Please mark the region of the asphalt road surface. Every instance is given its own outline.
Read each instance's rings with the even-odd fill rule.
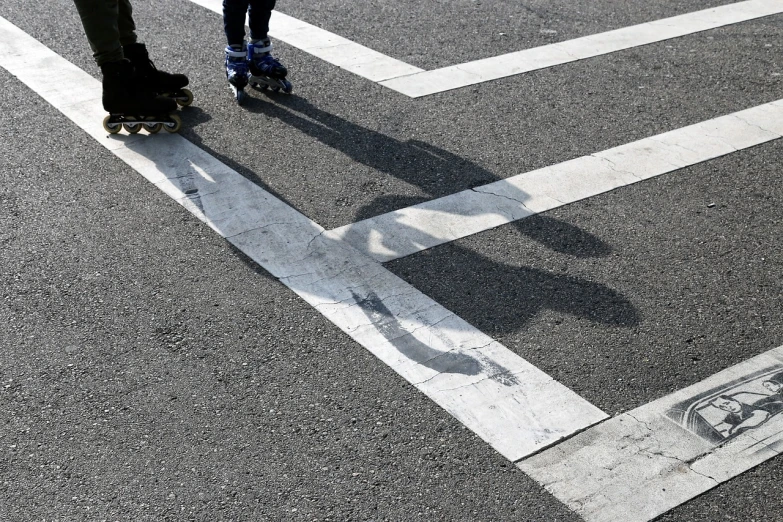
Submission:
[[[375,355],[375,347],[303,297],[300,289],[175,202],[3,66],[0,58],[0,517],[2,521],[159,520],[471,520],[575,521],[592,518],[553,493]],[[135,21],[158,69],[188,73],[196,101],[182,110],[182,137],[327,231],[779,100],[783,98],[783,13],[765,16],[412,99],[277,38],[274,52],[289,69],[293,95],[254,92],[242,108],[234,102],[223,71],[224,33],[219,15],[188,0],[134,0]],[[776,137],[715,157],[515,220],[383,262],[382,267],[606,414],[612,419],[783,345],[783,139]],[[433,70],[730,4],[720,0],[589,1],[560,2],[495,0],[365,2],[280,0],[276,10],[417,68]],[[776,456],[719,480],[719,485],[660,514],[661,521],[783,521],[783,458]],[[99,77],[72,1],[2,0],[0,16],[95,78]],[[53,85],[67,83],[44,63],[32,64],[40,78]],[[375,326],[387,336],[389,316]]]

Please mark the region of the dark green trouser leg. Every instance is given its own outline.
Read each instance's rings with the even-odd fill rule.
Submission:
[[[132,8],[129,0],[74,0],[96,61],[99,66],[107,62],[123,59],[122,45],[127,45],[136,42],[135,26],[132,16]]]

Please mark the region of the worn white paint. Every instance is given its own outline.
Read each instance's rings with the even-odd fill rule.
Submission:
[[[277,39],[348,71],[375,82],[424,71],[423,70],[390,57],[342,37],[277,11],[273,11],[270,23],[270,37]],[[222,0],[190,0],[214,12],[222,15]]]
[[[345,241],[378,261],[385,262],[502,225],[573,202],[779,138],[783,135],[783,99],[731,114],[533,171],[385,214],[329,231],[329,237]]]
[[[325,235],[324,229],[179,135],[107,136],[101,125],[104,114],[100,101],[100,83],[0,17],[0,64],[100,143],[302,297],[336,325],[512,461],[542,449],[607,417],[602,411],[386,270],[381,264],[353,249],[349,244]],[[40,68],[30,65],[39,62],[46,64],[47,75],[39,75]],[[52,83],[51,77],[69,79]]]
[[[553,44],[429,71],[421,72],[382,81],[382,85],[411,97],[419,97],[567,63],[721,27],[783,12],[783,0],[749,0],[628,27]]]
[[[520,462],[518,466],[588,522],[645,522],[775,456],[783,449],[783,413],[779,413],[760,427],[743,433],[722,445],[709,442],[667,417],[667,411],[677,404],[713,390],[761,369],[783,365],[783,348],[777,348],[719,373],[699,383],[614,418],[590,429],[557,446]]]

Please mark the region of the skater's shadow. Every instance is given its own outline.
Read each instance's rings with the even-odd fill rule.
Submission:
[[[603,284],[583,278],[496,260],[459,242],[455,242],[441,248],[428,250],[427,261],[399,260],[391,268],[450,310],[482,330],[496,335],[517,332],[542,310],[551,310],[611,327],[632,327],[640,322],[634,305],[619,292]],[[381,195],[357,211],[355,218],[359,221],[478,185],[502,181],[497,175],[455,154],[416,140],[398,140],[321,110],[298,96],[271,95],[267,98],[251,96],[244,108],[267,118],[276,118],[361,163],[419,187],[427,197]],[[417,340],[375,293],[370,282],[353,288],[353,300],[382,335],[406,358],[439,372],[469,375],[486,374],[505,384],[514,384],[505,369],[484,358],[459,352],[455,346],[443,352]],[[516,231],[556,252],[577,258],[606,257],[611,251],[610,246],[599,238],[571,224],[546,216],[533,216],[510,225]],[[435,244],[425,231],[397,222],[396,239],[405,238],[412,244]],[[280,199],[255,173],[225,157],[211,153]],[[342,249],[340,242],[323,237],[311,248]],[[524,202],[529,196],[510,185],[505,188],[516,201]],[[353,236],[351,243],[359,247],[370,238]],[[209,151],[194,132],[187,137]],[[240,255],[260,273],[266,273],[242,254]],[[314,288],[301,289],[312,294]]]
[[[183,127],[180,133],[183,137],[195,144],[200,148],[208,153],[243,176],[290,206],[294,207],[293,203],[287,200],[284,195],[279,193],[251,169],[220,152],[212,148],[203,140],[198,131],[198,126],[211,120],[212,116],[198,106],[190,106],[182,109],[180,114],[183,121]]]
[[[558,271],[531,267],[493,259],[457,241],[441,247],[428,250],[420,259],[407,258],[396,260],[388,264],[389,268],[418,289],[481,330],[491,335],[502,335],[519,332],[540,312],[547,310],[611,327],[633,327],[639,324],[640,317],[633,303],[620,292],[602,283]],[[513,224],[518,231],[529,232],[532,227],[541,232],[556,231],[562,235],[554,247],[576,248],[580,256],[588,257],[594,246],[584,243],[588,235],[574,227],[563,229],[561,221],[535,216]],[[490,248],[494,247],[492,240],[487,242]],[[557,266],[562,270],[562,259]]]
[[[504,183],[500,177],[479,165],[445,150],[417,140],[399,140],[319,109],[300,96],[272,95],[251,98],[246,104],[249,111],[276,118],[367,166],[386,173],[417,187],[428,196],[418,198],[406,196],[386,195],[380,196],[358,210],[354,222],[363,220],[477,186],[495,182]],[[579,257],[594,257],[607,255],[612,251],[606,243],[570,224],[547,217],[539,216],[514,223],[520,232],[556,251]],[[505,195],[524,203],[530,196],[510,184],[504,184]],[[415,244],[433,244],[421,235],[425,233],[407,226],[408,239]],[[361,243],[363,239],[352,237],[351,244]],[[493,211],[474,210],[472,216]],[[394,245],[382,244],[388,249],[394,250]],[[348,230],[346,237],[359,231]],[[466,216],[468,211],[462,210],[461,216]]]
[[[192,105],[190,106],[181,108],[178,113],[183,122],[183,128],[181,132],[183,135],[202,124],[209,122],[213,119],[211,115],[200,107],[196,105]]]
[[[442,292],[448,309],[460,311],[461,316],[495,333],[508,333],[522,328],[539,310],[550,309],[610,326],[629,327],[638,324],[639,316],[631,302],[621,294],[604,285],[576,277],[499,262],[458,243],[435,251],[451,253],[443,259],[460,259],[459,266],[447,271],[437,262],[438,278],[428,274],[410,278],[416,286],[428,280],[441,282],[449,288],[459,288],[448,297],[449,291]],[[481,184],[502,182],[498,176],[472,162],[444,150],[416,140],[398,140],[321,110],[299,96],[273,95],[250,100],[247,106],[249,111],[276,118],[365,165],[380,170],[416,186],[434,198]],[[574,225],[548,216],[534,215],[510,224],[516,231],[556,252],[582,259],[608,256],[612,249],[606,242]],[[354,220],[358,222],[384,213],[422,203],[429,198],[386,195],[378,197],[358,210]],[[426,232],[398,222],[395,241],[402,236],[413,244],[434,244]],[[505,186],[505,193],[524,203],[528,195],[510,185]],[[357,246],[370,239],[352,237],[350,242]],[[379,241],[390,250],[394,247],[381,236]],[[349,238],[352,233],[350,225],[344,236]]]
[[[260,94],[250,98],[243,108],[266,118],[275,118],[328,146],[339,151],[357,162],[418,187],[431,197],[439,197],[499,180],[498,176],[478,165],[457,155],[419,140],[401,140],[357,124],[318,108],[305,99],[296,95]],[[375,204],[378,214],[398,209]]]

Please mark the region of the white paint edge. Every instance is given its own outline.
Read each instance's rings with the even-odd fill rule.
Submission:
[[[401,76],[423,72],[423,70],[390,57],[330,32],[274,10],[270,22],[270,37],[277,39],[323,60],[364,78],[377,82]],[[202,6],[222,16],[222,0],[190,0],[196,4]]]
[[[421,97],[463,87],[559,65],[717,28],[783,12],[783,0],[750,0],[632,26],[558,43],[437,69],[381,81],[381,85],[413,98]]]
[[[547,167],[402,209],[331,230],[326,235],[344,241],[379,262],[386,262],[562,206],[628,185],[780,138],[783,134],[783,99],[758,106]]]
[[[683,412],[682,404],[704,402],[717,395],[725,384],[754,382],[745,377],[766,369],[777,375],[783,368],[783,346],[720,372],[697,384],[623,414],[590,429],[557,446],[520,462],[518,466],[588,522],[646,522],[781,453],[783,449],[783,413],[778,413],[762,424],[722,443],[708,441],[693,430],[695,415],[684,416],[686,420],[672,420],[670,412]],[[766,393],[757,383],[764,377],[756,379],[754,391]]]
[[[101,83],[0,17],[0,65],[74,122],[97,141],[290,288],[351,337],[510,460],[514,461],[540,450],[606,418],[606,414],[505,347],[496,342],[344,242],[328,237],[318,225],[179,135],[108,136],[102,127]],[[48,74],[40,76],[37,63],[44,63]],[[346,364],[350,364],[350,352],[346,352]],[[68,79],[52,83],[51,78]]]

